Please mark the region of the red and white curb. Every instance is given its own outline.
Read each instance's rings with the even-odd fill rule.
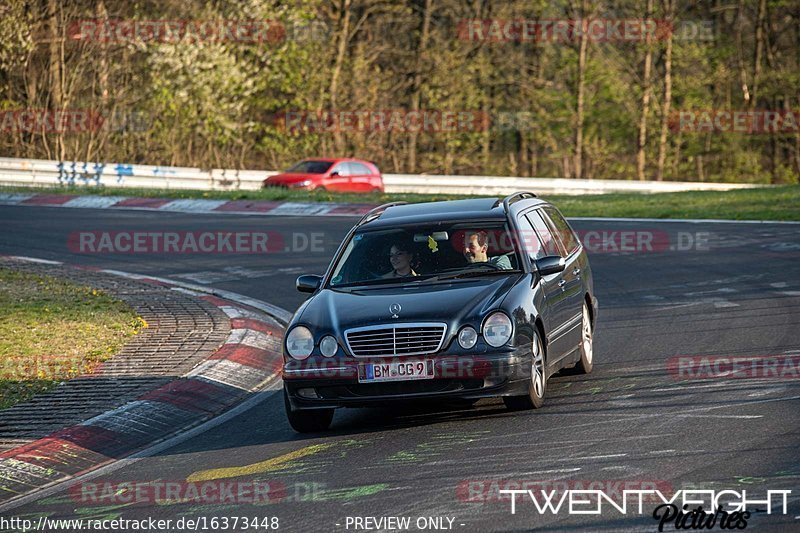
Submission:
[[[136,198],[117,196],[106,196],[55,194],[16,193],[0,193],[0,205],[44,206],[49,207],[140,210],[164,212],[282,216],[361,216],[376,206],[372,204],[348,204],[313,202],[286,202],[255,200],[172,199],[148,198]]]
[[[203,424],[236,406],[258,391],[274,385],[282,369],[281,347],[284,327],[291,314],[287,311],[263,302],[225,291],[223,296],[210,289],[148,276],[91,268],[90,270],[125,277],[147,283],[154,283],[201,298],[220,308],[231,320],[231,329],[228,339],[214,354],[187,374],[145,394],[134,401],[32,442],[0,453],[0,510],[17,505],[25,495],[84,475]],[[61,262],[14,256],[10,257],[19,260],[61,265]]]

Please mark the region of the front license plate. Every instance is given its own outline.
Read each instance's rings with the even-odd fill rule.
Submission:
[[[434,376],[433,361],[429,360],[408,360],[408,361],[384,363],[364,363],[359,365],[359,382],[403,381],[401,380],[432,379]]]

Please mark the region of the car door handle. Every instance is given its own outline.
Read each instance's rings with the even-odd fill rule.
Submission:
[[[581,269],[576,267],[572,272],[572,274],[576,276],[580,274],[581,270]]]

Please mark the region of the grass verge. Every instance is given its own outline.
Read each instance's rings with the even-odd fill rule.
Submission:
[[[744,189],[728,191],[695,191],[650,194],[628,193],[575,196],[559,195],[543,196],[560,208],[568,216],[652,218],[669,219],[690,218],[707,219],[760,220],[795,221],[800,220],[800,184],[765,188]],[[211,199],[354,203],[377,204],[395,201],[424,202],[474,197],[483,195],[409,194],[338,194],[329,192],[303,191],[279,189],[265,189],[254,191],[213,191],[134,189],[95,187],[72,187],[37,189],[18,187],[0,187],[0,192],[35,192],[46,193],[115,195],[133,197],[182,198],[202,198]]]
[[[65,380],[93,371],[98,364],[114,355],[131,336],[147,325],[128,305],[90,287],[79,286],[56,278],[27,273],[0,266],[0,338],[0,410],[8,407],[54,387]]]

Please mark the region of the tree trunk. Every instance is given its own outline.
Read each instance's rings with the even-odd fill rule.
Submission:
[[[574,144],[574,160],[573,164],[574,170],[574,178],[579,179],[583,178],[583,167],[582,163],[583,151],[584,109],[585,76],[587,51],[588,41],[583,30],[581,31],[579,41],[577,85],[576,122]],[[586,0],[582,1],[580,14],[581,24],[583,24],[587,16],[588,8]]]
[[[672,82],[671,76],[672,62],[673,32],[670,30],[666,43],[664,73],[664,88],[661,115],[661,126],[659,146],[656,181],[663,181],[664,169],[666,158],[669,114],[671,110]],[[674,25],[674,0],[665,0],[664,5],[664,10],[667,18],[671,26]]]
[[[410,109],[413,113],[419,111],[421,100],[421,95],[423,59],[428,45],[432,6],[432,0],[425,0],[424,10],[415,64],[415,68],[410,106]],[[416,173],[417,159],[417,148],[418,132],[412,130],[409,134],[408,147],[407,172],[412,173]]]
[[[637,143],[637,175],[639,180],[645,180],[645,173],[646,157],[645,148],[647,137],[647,119],[649,111],[651,94],[651,85],[650,81],[652,60],[651,39],[651,34],[647,33],[645,44],[646,48],[644,62],[642,86],[643,90],[642,99],[642,111],[640,119]],[[645,19],[651,19],[653,8],[653,0],[647,0]]]
[[[763,53],[763,44],[764,38],[763,31],[764,21],[766,10],[766,0],[760,0],[759,2],[757,18],[755,30],[755,46],[754,55],[753,78],[753,84],[752,97],[750,101],[750,110],[754,109],[756,105],[758,96],[758,89],[761,72],[761,65]]]
[[[337,111],[338,99],[338,84],[342,69],[349,39],[351,12],[351,0],[342,0],[340,14],[341,25],[338,40],[338,46],[336,58],[331,78],[329,92],[331,111]],[[344,139],[341,131],[334,131],[334,143],[339,157],[343,156],[344,146]]]
[[[48,64],[49,72],[50,94],[50,103],[49,110],[54,112],[63,108],[62,62],[60,44],[60,37],[58,15],[58,2],[55,0],[48,0],[47,8],[48,30],[49,44],[48,42],[49,60]],[[60,160],[65,159],[64,146],[62,133],[55,133],[55,145],[56,157]],[[47,132],[42,132],[44,136]]]
[[[744,7],[744,0],[739,0],[737,11],[735,35],[736,33],[737,53],[737,60],[742,93],[745,104],[749,107],[751,98],[747,82],[747,75],[744,58],[743,45],[743,29]]]

